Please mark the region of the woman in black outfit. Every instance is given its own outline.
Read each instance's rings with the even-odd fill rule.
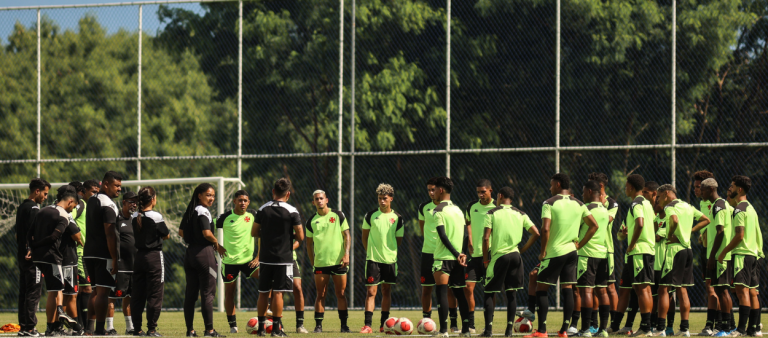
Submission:
[[[195,305],[199,293],[201,300],[201,310],[205,327],[204,337],[226,337],[213,330],[213,301],[215,296],[218,273],[218,265],[215,255],[216,251],[223,256],[226,252],[223,247],[219,246],[216,238],[213,233],[212,218],[208,208],[212,206],[215,196],[215,189],[211,184],[203,183],[196,187],[191,200],[183,217],[180,227],[179,234],[188,245],[185,256],[184,263],[186,278],[186,288],[184,306],[184,312],[187,329],[187,337],[198,337],[193,327]]]
[[[141,336],[162,337],[156,330],[158,321],[162,306],[164,287],[164,259],[162,251],[163,241],[170,237],[170,232],[161,214],[153,210],[157,202],[156,191],[150,186],[140,188],[138,195],[138,211],[132,215],[132,225],[135,237],[135,246],[137,250],[134,260],[134,267],[132,279],[132,296],[131,300],[132,318],[135,336]],[[142,331],[142,314],[146,305],[148,332]]]

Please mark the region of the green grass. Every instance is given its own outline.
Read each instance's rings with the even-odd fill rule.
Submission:
[[[183,337],[186,331],[184,317],[182,312],[163,312],[160,317],[158,331],[166,337]],[[257,316],[255,312],[239,312],[237,316],[240,330],[240,334],[229,334],[225,313],[214,312],[214,318],[215,328],[221,333],[231,337],[238,336],[245,336],[245,326],[249,318]],[[315,336],[335,337],[340,336],[338,332],[340,326],[336,310],[326,312],[324,323],[325,333],[316,335],[311,333],[308,335]],[[358,332],[363,325],[364,315],[363,311],[349,311],[349,325],[353,332]],[[706,314],[702,312],[691,313],[690,323],[691,333],[700,332],[704,325]],[[291,336],[299,336],[295,331],[295,311],[285,311],[283,321],[286,331]],[[494,322],[494,334],[503,334],[505,326],[506,311],[498,310],[495,315]],[[552,311],[547,315],[551,333],[557,330],[562,322],[562,312]],[[390,315],[400,317],[407,317],[416,324],[421,317],[421,311],[405,311],[393,310]],[[125,330],[124,317],[118,311],[115,315],[114,324],[115,328],[120,334],[124,334]],[[0,313],[0,325],[17,321],[17,313]],[[314,329],[313,311],[305,311],[305,326],[310,332]],[[477,309],[475,315],[478,335],[484,326],[483,314],[481,309]],[[201,314],[197,311],[195,319],[195,327],[202,337],[203,326]],[[38,331],[45,332],[45,313],[38,313]],[[371,337],[383,335],[377,332],[365,335],[355,333],[343,335],[347,337],[364,336]],[[378,327],[380,313],[377,310],[374,314],[374,326]],[[675,330],[678,329],[680,319],[679,312],[676,316]],[[635,330],[639,324],[639,314],[635,322]],[[433,310],[433,319],[437,319],[437,311]]]

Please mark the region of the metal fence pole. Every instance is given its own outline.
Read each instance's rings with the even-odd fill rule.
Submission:
[[[339,211],[342,209],[342,160],[343,159],[342,154],[343,151],[342,146],[343,122],[343,68],[344,64],[343,51],[344,37],[343,39],[344,31],[344,0],[339,0],[339,21],[340,19],[339,28],[340,39],[339,42],[339,83],[338,98],[339,102],[338,115],[338,159],[337,157],[338,167],[337,171],[338,175],[337,184],[337,198]]]
[[[41,141],[40,143],[41,135],[41,21],[40,10],[38,7],[37,12],[37,141],[37,176],[40,177],[41,175],[41,165],[40,161],[41,157]]]
[[[350,194],[350,208],[349,212],[350,216],[348,217],[350,230],[350,267],[349,272],[350,276],[348,290],[349,299],[348,306],[353,309],[354,305],[354,242],[354,231],[355,189],[355,130],[356,126],[355,121],[355,62],[356,4],[356,0],[352,0],[352,23],[351,46],[351,106],[350,129]]]
[[[239,27],[238,38],[238,148],[237,171],[238,178],[242,180],[242,52],[243,46],[242,42],[243,34],[243,1],[239,0],[239,14],[238,23]]]
[[[221,215],[224,211],[225,205],[225,201],[224,197],[226,193],[225,191],[226,189],[224,179],[223,177],[220,177],[218,181],[218,190],[219,198],[217,198],[218,203],[217,208],[217,215]],[[225,294],[223,278],[222,274],[218,274],[217,289],[218,287],[218,312],[224,312],[224,302]],[[223,243],[223,229],[219,228],[217,232],[218,243]],[[221,256],[216,253],[215,255],[219,267],[223,266]]]
[[[677,15],[676,10],[676,0],[672,0],[672,31],[671,35],[672,40],[671,73],[671,120],[671,183],[674,187],[676,183],[676,31],[677,33],[676,24]]]
[[[450,114],[451,110],[450,109],[451,70],[451,0],[447,0],[446,39],[446,176],[450,178],[450,166],[451,162],[450,145],[450,121],[451,123]]]
[[[557,0],[556,3],[556,85],[555,120],[556,135],[555,166],[555,173],[560,172],[560,100],[561,58],[561,0]],[[560,284],[558,279],[556,290],[556,307],[559,309],[561,305],[560,302]]]
[[[143,5],[139,5],[139,13],[138,18],[139,22],[138,29],[138,66],[137,75],[138,79],[137,92],[137,163],[137,180],[141,180],[141,144],[142,146],[141,135],[142,126],[141,119],[141,106],[142,100],[141,96],[142,88],[142,27],[143,9]]]

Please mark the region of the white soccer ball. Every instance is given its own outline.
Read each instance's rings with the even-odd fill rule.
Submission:
[[[256,334],[258,329],[258,317],[253,317],[248,320],[246,327],[246,333],[251,334]]]
[[[414,324],[407,318],[403,317],[404,318],[399,318],[395,325],[394,330],[395,334],[398,335],[410,335],[413,331]]]
[[[394,317],[390,317],[385,321],[383,327],[385,335],[386,334],[395,334],[395,327],[399,319],[399,318]]]
[[[437,326],[435,322],[431,319],[429,318],[423,318],[418,322],[417,327],[417,331],[418,333],[423,335],[432,334],[436,332],[437,332]]]
[[[529,319],[522,317],[521,317],[516,320],[514,324],[514,328],[515,332],[522,333],[528,333],[532,332],[532,324]]]

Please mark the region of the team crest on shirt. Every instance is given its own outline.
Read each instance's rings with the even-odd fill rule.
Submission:
[[[335,218],[333,217],[332,216],[329,220],[330,223],[334,223],[335,222]]]
[[[712,207],[711,203],[709,206],[708,204],[708,209],[711,210],[711,205]]]
[[[389,220],[390,224],[394,224],[395,223],[395,219],[393,218],[392,218]]]
[[[374,277],[370,276],[367,278],[368,283],[373,283],[374,281]]]
[[[475,208],[474,212],[478,212],[477,208],[476,210]]]
[[[250,222],[250,217],[246,216],[245,218],[245,222],[247,223]]]

